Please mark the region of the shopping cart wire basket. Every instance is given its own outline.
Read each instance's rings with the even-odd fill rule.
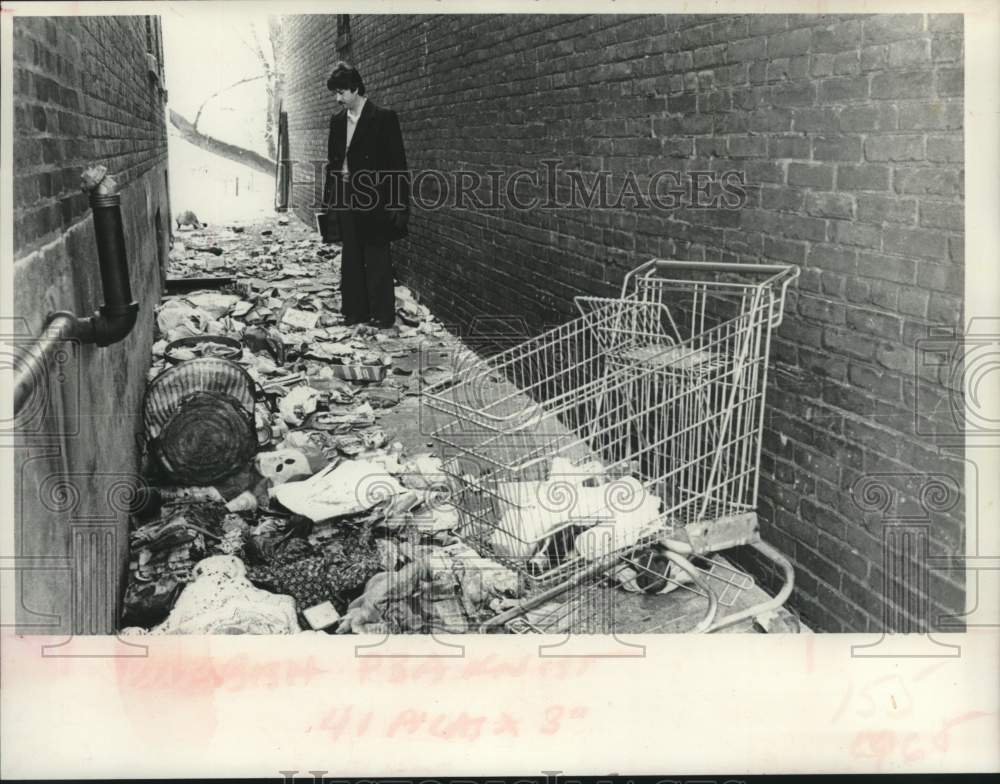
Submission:
[[[755,511],[771,331],[781,323],[787,287],[799,275],[796,266],[770,264],[726,264],[656,259],[627,273],[619,298],[577,297],[578,318],[490,357],[466,356],[450,380],[424,390],[424,402],[436,418],[433,437],[441,448],[462,520],[461,535],[479,550],[520,571],[538,595],[611,571],[618,558],[664,540],[678,554],[704,553],[759,541]],[[601,530],[601,544],[595,547],[593,532]]]

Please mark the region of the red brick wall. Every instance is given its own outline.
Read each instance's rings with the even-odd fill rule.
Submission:
[[[14,191],[14,318],[4,327],[21,349],[29,349],[53,311],[66,310],[87,317],[104,302],[88,198],[80,190],[79,175],[91,163],[105,164],[121,185],[121,205],[133,296],[141,305],[135,328],[122,342],[104,348],[67,342],[46,382],[40,382],[14,427],[20,448],[15,452],[16,568],[21,568],[17,622],[32,633],[107,632],[115,629],[127,547],[127,517],[124,500],[135,484],[140,461],[136,437],[142,430],[140,411],[153,334],[153,309],[159,300],[170,232],[162,50],[158,17],[16,17],[13,23]],[[157,55],[151,69],[147,49]]]
[[[884,560],[883,525],[851,490],[860,479],[883,481],[899,503],[883,514],[927,517],[930,555],[963,552],[963,503],[925,511],[917,486],[930,474],[946,474],[963,487],[962,452],[925,433],[949,427],[950,397],[933,368],[918,369],[917,341],[934,325],[961,329],[963,278],[963,43],[961,15],[839,16],[803,15],[705,16],[351,16],[347,52],[365,77],[371,99],[399,111],[411,169],[540,169],[543,158],[558,158],[588,179],[601,169],[647,177],[660,169],[746,172],[747,202],[741,210],[538,209],[530,212],[447,209],[414,212],[409,240],[394,247],[400,274],[446,320],[464,323],[479,314],[517,314],[535,325],[570,318],[575,294],[613,295],[624,271],[652,257],[795,263],[803,272],[773,346],[760,506],[765,536],[795,560],[798,582],[792,603],[814,627],[831,630],[898,628],[928,615],[918,604],[929,594],[934,613],[961,611],[964,593],[960,574],[933,571],[917,580],[899,577],[901,566]],[[336,17],[288,17],[284,65],[293,159],[322,159],[332,102],[324,87],[338,44]],[[302,170],[292,203],[304,215],[313,197],[311,173]]]

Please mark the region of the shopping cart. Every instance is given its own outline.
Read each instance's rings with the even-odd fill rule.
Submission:
[[[793,266],[651,260],[626,275],[619,298],[577,297],[578,318],[489,358],[469,354],[457,363],[451,379],[425,390],[425,403],[438,419],[432,438],[439,444],[462,522],[459,534],[479,551],[517,570],[524,577],[527,600],[494,621],[506,624],[571,590],[578,604],[626,562],[655,586],[679,580],[707,595],[706,620],[717,612],[719,598],[692,559],[739,545],[752,545],[779,565],[786,584],[769,603],[696,625],[714,629],[782,604],[791,590],[793,572],[786,558],[759,538],[755,512],[770,335],[781,322],[787,286],[799,275]]]

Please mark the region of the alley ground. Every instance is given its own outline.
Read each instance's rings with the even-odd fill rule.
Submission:
[[[443,421],[422,396],[425,389],[466,370],[483,341],[464,342],[447,332],[406,287],[397,287],[397,325],[391,330],[344,327],[339,312],[339,246],[322,244],[315,229],[290,216],[255,219],[252,207],[241,221],[215,222],[175,233],[167,291],[157,315],[157,334],[145,408],[148,476],[152,487],[136,510],[124,623],[131,633],[160,632],[274,633],[312,628],[334,632],[467,632],[505,612],[513,617],[499,629],[518,632],[680,632],[693,630],[706,614],[707,598],[682,577],[641,592],[635,570],[584,584],[520,614],[518,604],[542,590],[489,558],[490,540],[463,535],[453,471],[442,471],[440,444],[432,436]],[[768,600],[751,577],[718,555],[700,564],[702,575],[719,600],[718,617]],[[233,358],[251,378],[257,401],[244,400],[245,411],[254,410],[256,437],[240,432],[240,420],[219,400],[247,394],[221,357]],[[760,631],[750,618],[726,630]],[[210,390],[196,409],[187,409],[191,396]]]

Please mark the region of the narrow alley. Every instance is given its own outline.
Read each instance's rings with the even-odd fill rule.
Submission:
[[[964,572],[934,565],[964,552],[965,498],[962,363],[964,243],[962,15],[503,16],[239,15],[177,3],[163,16],[18,16],[14,21],[14,204],[15,480],[20,625],[52,632],[132,635],[216,631],[628,633],[731,631],[883,632],[963,628]],[[507,88],[492,87],[496,69],[510,72]]]
[[[503,13],[468,12],[446,0],[405,5],[233,2],[34,3],[4,0],[0,15],[0,234],[6,298],[0,342],[13,402],[0,433],[8,506],[1,560],[0,771],[5,779],[219,776],[324,782],[361,774],[437,784],[451,775],[516,774],[535,784],[653,780],[746,783],[761,773],[946,773],[1000,769],[996,487],[1000,384],[996,259],[1000,7],[980,0],[882,10],[850,0],[803,9],[785,0],[760,5],[604,3],[585,13],[524,2]]]

